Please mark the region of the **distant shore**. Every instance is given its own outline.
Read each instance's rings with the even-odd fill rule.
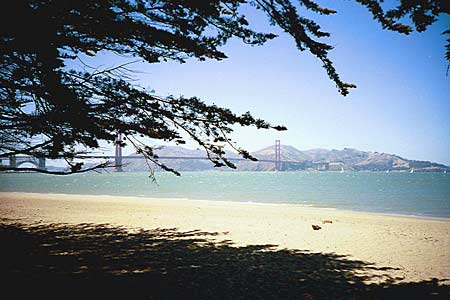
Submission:
[[[428,280],[432,278],[450,279],[450,219],[413,217],[348,211],[295,205],[259,204],[249,203],[132,197],[18,193],[0,193],[0,210],[2,223],[18,222],[22,224],[41,223],[54,223],[77,224],[84,223],[117,225],[133,229],[177,228],[180,232],[196,230],[219,233],[214,240],[230,240],[237,246],[274,244],[279,249],[297,249],[320,253],[334,253],[373,264],[379,267],[396,268],[386,273],[397,280],[412,281]],[[321,230],[313,230],[312,225],[319,225]]]

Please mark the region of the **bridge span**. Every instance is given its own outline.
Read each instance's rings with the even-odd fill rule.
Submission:
[[[37,158],[38,157],[24,156],[11,156],[7,158],[9,162],[7,166],[10,168],[18,168],[22,165],[26,163],[29,163],[33,165],[38,169],[45,170],[46,168],[46,159],[41,157]],[[2,164],[2,159],[0,159],[0,167]]]
[[[90,155],[83,156],[79,156],[76,158],[93,159],[98,159],[115,160],[116,164],[116,172],[123,172],[122,164],[123,160],[139,160],[144,159],[144,156],[135,155],[127,156],[122,156],[119,158],[116,156]],[[290,161],[270,159],[259,159],[255,162],[271,163],[275,164],[276,170],[281,170],[283,164],[302,164],[302,162],[294,161]],[[188,157],[186,156],[158,156],[158,160],[209,160],[207,157],[193,156]],[[244,158],[227,158],[227,160],[232,162],[247,161],[252,161]],[[116,163],[120,161],[120,165]]]
[[[144,159],[144,155],[138,155],[122,156],[122,147],[117,143],[115,150],[115,156],[101,155],[82,155],[76,156],[76,158],[83,159],[99,159],[114,160],[115,164],[115,168],[118,173],[123,171],[122,165],[123,160],[135,160]],[[8,168],[17,168],[21,165],[27,163],[33,164],[36,168],[44,170],[46,169],[46,159],[41,157],[21,156],[12,156],[8,158],[9,162]],[[304,164],[304,162],[284,160],[281,160],[281,145],[280,140],[275,140],[274,159],[258,159],[257,162],[270,163],[274,163],[276,172],[283,169],[283,165],[285,166],[289,164]],[[203,156],[192,156],[188,157],[184,156],[159,156],[158,159],[165,160],[208,160],[208,158]],[[248,159],[240,158],[227,158],[230,162],[249,161]],[[117,140],[121,141],[122,139],[121,135],[118,135]],[[0,159],[0,167],[2,163]]]

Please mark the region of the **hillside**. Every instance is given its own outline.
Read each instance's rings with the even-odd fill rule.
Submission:
[[[314,149],[302,151],[287,145],[281,145],[281,160],[286,162],[282,164],[282,171],[295,170],[343,171],[387,171],[408,172],[412,171],[417,172],[439,172],[450,171],[450,167],[440,164],[424,161],[409,160],[393,154],[364,151],[349,148],[345,148],[341,150]],[[170,167],[180,171],[198,171],[215,169],[210,161],[203,159],[160,159],[163,163]],[[175,146],[166,146],[154,151],[161,157],[179,157],[202,158],[206,157],[205,152],[201,150],[193,150]],[[234,161],[239,171],[271,171],[275,170],[275,164],[271,162]],[[148,166],[144,160],[136,160],[123,158],[124,171],[143,171],[148,170]],[[251,154],[260,160],[274,160],[275,154],[275,150],[274,146],[270,146],[254,152]],[[238,154],[231,152],[227,152],[227,157],[231,159],[239,158]],[[231,169],[225,168],[220,168],[220,170],[228,171]]]
[[[188,149],[178,146],[162,146],[154,151],[159,157],[177,157],[202,158],[200,159],[160,159],[160,162],[176,170],[183,171],[194,171],[211,170],[215,169],[212,163],[204,158],[206,157],[205,151]],[[128,159],[124,156],[123,160],[124,168],[123,166],[124,171],[148,171],[148,166],[145,160]],[[240,158],[237,154],[231,152],[227,152],[227,157],[232,158]],[[132,156],[138,155],[134,153]]]

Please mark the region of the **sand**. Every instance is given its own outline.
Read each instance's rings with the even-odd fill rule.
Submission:
[[[182,199],[165,199],[109,196],[18,193],[0,193],[0,215],[4,223],[13,220],[27,225],[35,222],[76,224],[85,223],[120,225],[132,229],[176,228],[181,231],[201,230],[207,232],[218,232],[216,240],[229,240],[236,246],[273,244],[276,249],[293,249],[306,250],[311,253],[333,253],[370,263],[378,267],[390,267],[389,275],[401,281],[421,281],[433,278],[450,279],[450,219],[426,218],[358,212],[294,205],[287,205],[202,201]],[[321,226],[321,230],[312,230],[312,224]],[[323,223],[326,219],[333,223]]]

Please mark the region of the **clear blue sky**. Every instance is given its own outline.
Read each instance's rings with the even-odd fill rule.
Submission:
[[[323,1],[329,3],[328,7],[336,9],[339,14],[315,18],[333,36],[327,41],[336,47],[331,54],[342,80],[357,84],[358,88],[352,90],[348,97],[341,96],[317,59],[307,52],[298,52],[292,38],[269,26],[264,15],[254,15],[250,17],[258,29],[265,29],[280,34],[279,38],[259,47],[247,46],[235,40],[230,41],[223,49],[229,58],[221,62],[211,61],[203,62],[193,59],[184,64],[172,62],[160,64],[134,64],[132,68],[141,72],[137,76],[141,85],[154,89],[158,95],[197,96],[207,102],[227,107],[238,113],[251,111],[253,115],[269,121],[274,124],[282,124],[288,127],[287,132],[261,131],[251,128],[237,128],[231,137],[250,152],[273,144],[275,139],[280,139],[283,144],[291,145],[303,150],[313,148],[341,149],[347,147],[363,150],[392,153],[411,159],[429,160],[450,165],[450,77],[446,76],[447,64],[444,58],[445,37],[441,33],[450,22],[450,16],[444,16],[424,33],[407,36],[383,30],[365,9],[352,1]],[[117,62],[108,55],[99,59],[106,65],[112,65]]]

